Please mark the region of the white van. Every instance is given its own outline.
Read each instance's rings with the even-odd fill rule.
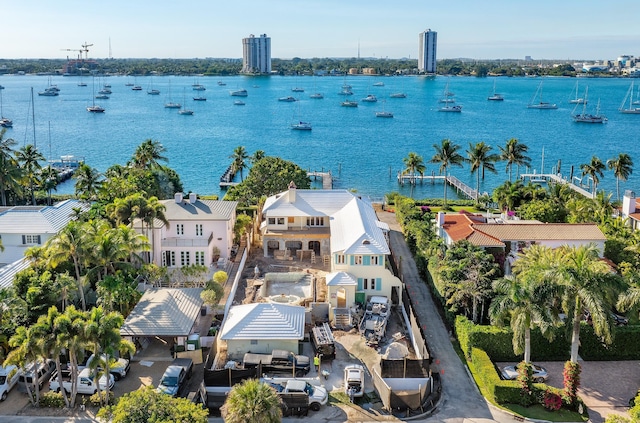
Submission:
[[[7,398],[9,391],[15,386],[19,379],[22,374],[22,370],[14,365],[9,365],[5,367],[0,366],[0,400],[3,401]]]
[[[26,364],[22,373],[19,378],[20,382],[20,389],[26,389],[25,382],[34,388],[36,381],[40,389],[49,381],[52,373],[55,369],[55,361],[48,359],[44,361],[40,360]]]

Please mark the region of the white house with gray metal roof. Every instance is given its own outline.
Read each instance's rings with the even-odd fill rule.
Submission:
[[[177,268],[194,264],[208,266],[214,265],[219,258],[226,259],[230,257],[233,244],[233,230],[236,220],[237,201],[199,200],[194,192],[187,197],[181,193],[176,193],[174,199],[160,201],[165,207],[164,214],[168,222],[168,226],[156,219],[149,238],[152,245],[153,261],[157,265],[172,268]],[[145,230],[136,221],[135,228],[144,234]]]
[[[51,206],[26,206],[4,207],[0,210],[0,237],[5,250],[0,253],[0,264],[4,265],[15,262],[23,258],[26,249],[33,246],[42,246],[47,240],[55,235],[71,221],[76,214],[76,210],[85,211],[89,209],[89,204],[75,200],[70,199]]]
[[[261,229],[263,240],[264,255],[287,260],[304,260],[310,257],[330,264],[331,272],[326,279],[331,318],[338,309],[347,310],[356,302],[364,305],[371,295],[386,296],[395,304],[400,304],[402,283],[386,266],[386,259],[390,254],[388,242],[388,226],[380,224],[372,205],[364,199],[346,190],[298,190],[293,184],[288,190],[268,198],[263,206]]]
[[[227,357],[232,358],[242,358],[245,352],[260,353],[271,353],[275,348],[294,352],[298,350],[298,343],[304,339],[305,317],[305,308],[301,306],[275,303],[253,303],[231,307],[219,334],[219,339],[227,342]]]

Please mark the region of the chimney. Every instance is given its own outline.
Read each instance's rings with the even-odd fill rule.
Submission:
[[[195,204],[197,201],[197,194],[195,193],[189,193],[189,203],[191,204]]]
[[[174,198],[176,203],[179,204],[182,202],[183,198],[183,193],[179,192],[174,194]]]
[[[635,213],[636,209],[636,200],[635,193],[630,190],[626,190],[624,193],[621,212],[623,217],[627,218],[630,214]]]
[[[288,198],[290,203],[292,203],[296,201],[296,190],[297,188],[294,182],[292,181],[291,181],[288,187]]]

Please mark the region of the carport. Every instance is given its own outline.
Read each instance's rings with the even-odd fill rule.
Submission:
[[[163,355],[169,353],[168,349],[183,350],[188,348],[187,342],[189,335],[193,334],[200,321],[203,302],[200,296],[203,288],[152,288],[147,290],[125,321],[120,330],[121,335],[135,344],[138,350],[144,349],[151,344],[158,344],[157,340],[167,348]]]

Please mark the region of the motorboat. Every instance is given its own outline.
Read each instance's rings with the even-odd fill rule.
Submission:
[[[217,84],[219,86],[227,86],[225,85],[227,84],[222,81],[218,81]]]
[[[378,111],[380,112],[376,112],[376,117],[385,118],[393,118],[394,116],[392,112],[384,111]]]
[[[108,95],[104,94],[99,94],[94,97],[97,99],[109,99],[110,97]]]
[[[282,97],[278,99],[278,101],[283,102],[293,102],[297,101],[297,99],[291,96],[286,96],[288,97]]]
[[[358,102],[354,101],[346,100],[341,103],[341,106],[346,107],[358,107]]]
[[[198,84],[195,84],[192,89],[196,91],[205,91],[206,89],[206,87],[202,85]]]
[[[206,101],[207,99],[206,97],[202,96],[196,96],[198,97],[193,97],[193,100],[196,101]]]
[[[384,82],[376,82],[372,85],[378,87],[384,86]]]
[[[366,98],[361,99],[362,102],[377,102],[377,97],[374,95],[370,94],[365,97]]]
[[[349,87],[349,89],[345,88],[343,88],[342,91],[339,92],[339,95],[349,96],[354,94],[353,93]]]
[[[462,110],[462,106],[458,105],[454,105],[452,106],[447,104],[447,105],[438,109],[439,112],[449,112],[460,113]]]
[[[290,90],[293,92],[304,92],[304,88],[296,87],[295,87]]]
[[[38,92],[38,95],[41,96],[58,96],[59,94],[59,90],[54,90],[50,88],[46,88],[44,91]]]
[[[399,93],[394,93],[390,94],[390,98],[406,98],[407,96],[406,94],[402,92],[397,92]]]
[[[235,102],[234,100],[234,105],[240,106],[244,106],[246,104],[245,102],[240,100],[236,100]]]
[[[291,125],[291,129],[296,130],[306,130],[304,131],[312,130],[312,127],[310,123],[308,122],[299,121],[298,123],[295,123]]]
[[[192,115],[195,113],[191,110],[186,109],[182,109],[178,111],[178,114],[183,115]]]
[[[312,99],[323,99],[324,97],[325,96],[321,93],[313,93],[315,94],[311,94],[310,97]]]
[[[159,95],[160,93],[160,91],[156,89],[151,89],[146,92],[150,95]]]
[[[230,91],[230,95],[233,96],[245,97],[248,96],[248,93],[246,89],[240,89],[238,90]]]
[[[11,119],[7,118],[0,118],[0,127],[6,128],[10,128],[13,127],[13,123]]]
[[[105,109],[98,105],[87,106],[87,111],[94,113],[102,113],[106,110]]]
[[[142,87],[138,85],[134,86],[130,89],[136,91],[141,91],[142,89]]]

